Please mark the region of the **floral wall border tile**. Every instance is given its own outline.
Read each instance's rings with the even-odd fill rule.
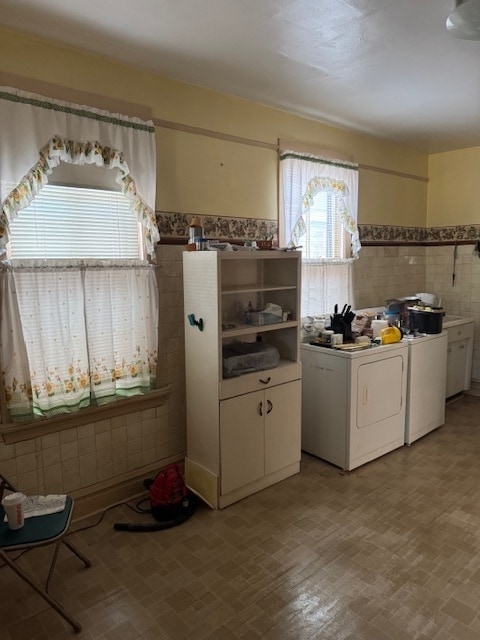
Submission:
[[[266,239],[278,242],[278,222],[274,220],[218,216],[208,216],[198,215],[204,230],[206,239],[239,241]],[[188,227],[194,214],[156,211],[156,217],[161,239],[182,240],[188,238]]]
[[[386,225],[359,225],[359,230],[360,242],[379,243],[391,242],[406,243],[422,243],[426,241],[427,232],[426,229],[417,227],[406,227]]]
[[[476,242],[480,237],[480,224],[425,228],[390,225],[377,225],[359,224],[360,241],[366,244],[372,245],[391,244],[417,244],[425,245],[433,243]],[[278,222],[274,220],[220,216],[197,215],[200,219],[207,239],[220,240],[229,240],[239,243],[248,240],[270,239],[278,243]],[[161,239],[181,244],[188,238],[188,227],[193,216],[198,214],[157,211],[156,217]]]
[[[462,242],[476,242],[480,237],[480,225],[460,225],[444,227],[432,227],[428,228],[416,227],[406,227],[387,225],[359,225],[360,242],[371,244],[397,243],[402,244],[422,244]]]

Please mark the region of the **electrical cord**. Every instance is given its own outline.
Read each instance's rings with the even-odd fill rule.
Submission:
[[[456,241],[455,243],[453,255],[453,259],[452,280],[452,287],[455,286],[456,270],[456,265],[458,250],[458,245]]]
[[[134,512],[139,514],[150,513],[150,508],[144,508],[141,506],[145,503],[149,503],[149,497],[141,499],[134,507],[128,502],[119,503],[106,508],[101,514],[99,519],[95,523],[69,531],[65,536],[66,537],[98,526],[103,520],[107,512],[121,506],[126,506]],[[32,550],[34,547],[30,549],[25,549],[19,552],[13,559],[15,561],[17,560],[26,553]],[[7,566],[5,562],[0,563],[0,570]]]
[[[107,512],[121,506],[127,506],[131,510],[136,513],[142,514],[150,512],[150,508],[142,508],[142,504],[149,502],[149,498],[142,498],[134,507],[128,502],[121,502],[106,508],[101,514],[99,519],[95,523],[69,531],[67,535],[69,535],[87,530],[95,527],[99,525],[103,520]]]

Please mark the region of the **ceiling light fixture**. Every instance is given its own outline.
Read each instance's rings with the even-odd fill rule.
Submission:
[[[446,21],[446,27],[448,32],[456,38],[467,40],[480,40],[480,0],[455,0],[455,9],[448,17]]]

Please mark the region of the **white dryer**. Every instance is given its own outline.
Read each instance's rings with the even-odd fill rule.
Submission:
[[[302,449],[343,469],[350,470],[404,445],[407,385],[408,345],[402,342],[394,344],[381,346],[373,346],[361,351],[349,352],[305,343],[301,345],[302,375]]]

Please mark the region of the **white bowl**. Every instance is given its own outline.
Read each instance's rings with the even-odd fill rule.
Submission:
[[[441,305],[441,299],[437,296],[435,294],[427,293],[416,293],[418,294],[414,294],[425,304],[434,307],[440,307]]]

